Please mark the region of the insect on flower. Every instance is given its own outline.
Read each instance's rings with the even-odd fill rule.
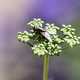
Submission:
[[[42,28],[38,27],[39,28],[33,28],[34,31],[39,33],[45,38],[49,41],[51,41],[51,39],[50,35],[46,30],[46,28]]]

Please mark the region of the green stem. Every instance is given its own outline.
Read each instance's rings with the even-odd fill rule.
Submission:
[[[43,62],[44,60],[43,65],[43,80],[48,80],[48,71],[49,59],[49,55],[44,55],[43,58]]]

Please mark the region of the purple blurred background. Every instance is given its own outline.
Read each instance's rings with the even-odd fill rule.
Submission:
[[[42,59],[36,56],[32,56],[31,48],[24,46],[24,44],[20,43],[16,40],[16,36],[17,32],[22,31],[23,31],[27,28],[25,28],[26,21],[35,17],[36,18],[40,17],[46,21],[54,22],[56,25],[65,24],[70,24],[79,25],[80,15],[80,0],[0,0],[0,80],[42,80]],[[49,80],[80,80],[80,73],[78,70],[76,73],[74,69],[80,69],[79,67],[80,65],[78,65],[79,61],[75,60],[71,57],[68,56],[70,55],[63,55],[59,57],[51,57],[50,61],[49,74]],[[70,53],[73,51],[69,50],[68,50],[64,52],[66,53]],[[79,50],[78,48],[78,52],[79,54]],[[76,54],[76,51],[75,52]],[[77,74],[74,74],[75,73]]]

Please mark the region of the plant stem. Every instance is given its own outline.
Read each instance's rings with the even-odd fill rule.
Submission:
[[[43,58],[43,62],[44,60],[43,65],[43,80],[48,80],[48,71],[49,59],[49,55],[44,55]]]

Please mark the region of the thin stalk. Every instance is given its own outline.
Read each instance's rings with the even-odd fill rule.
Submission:
[[[48,71],[49,59],[49,55],[44,55],[43,58],[43,62],[44,60],[43,65],[43,80],[48,80]]]

